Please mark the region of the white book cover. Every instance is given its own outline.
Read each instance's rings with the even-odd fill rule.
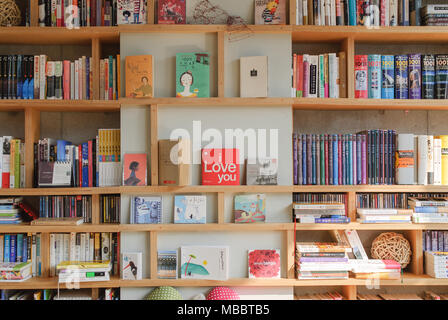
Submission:
[[[297,25],[303,25],[303,18],[305,13],[304,10],[303,5],[303,1],[301,0],[296,0],[297,13],[296,22]]]
[[[142,280],[142,252],[130,252],[128,253],[122,253],[122,280]]]
[[[365,251],[358,234],[356,230],[345,230],[345,233],[349,242],[349,243],[352,248],[354,256],[355,254],[356,259],[362,259],[367,260],[369,259]]]
[[[110,260],[110,233],[103,232],[102,234],[101,232],[101,239],[102,243],[101,248],[101,259],[104,260]]]
[[[323,0],[324,2],[324,6],[325,12],[324,10],[325,20],[325,24],[326,26],[330,26],[331,24],[331,0]]]
[[[146,20],[147,14],[147,0],[117,0],[117,25],[130,24],[146,24],[147,18]]]
[[[94,243],[94,238],[92,234],[90,234],[89,247],[90,248],[89,253],[90,255],[88,261],[93,261],[95,260]]]
[[[80,261],[85,261],[85,243],[86,239],[85,237],[85,233],[81,233],[80,238]]]
[[[91,261],[90,258],[90,249],[91,251],[90,242],[90,237],[89,233],[85,233],[85,250],[84,261]]]
[[[227,280],[229,276],[229,247],[225,246],[181,246],[181,279],[196,279],[219,280]]]
[[[338,98],[339,88],[337,85],[337,81],[339,72],[338,62],[337,61],[336,53],[329,53],[328,55],[329,71],[329,97],[332,98]]]
[[[206,196],[199,196],[179,195],[175,195],[174,218],[174,223],[185,224],[206,224]]]
[[[442,147],[441,139],[437,138],[438,139],[434,139],[434,147],[433,156],[434,162],[433,166],[434,170],[434,185],[441,185],[442,182],[441,177],[442,179],[442,175],[441,156],[442,158],[441,151],[441,145]]]
[[[47,56],[45,55],[40,55],[39,60],[39,99],[46,99],[46,70]],[[38,79],[34,79],[35,82]]]
[[[331,6],[331,17],[330,22],[331,24],[329,25],[333,26],[336,26],[336,2],[335,0],[331,0],[330,4]]]
[[[4,235],[0,235],[0,262],[3,262],[4,258]],[[25,236],[24,241],[26,241],[26,237]]]
[[[434,184],[434,136],[428,134],[427,139],[427,166],[426,164],[427,183],[431,185]]]
[[[253,56],[251,57],[240,57],[240,97],[268,97],[268,56]]]
[[[63,253],[63,261],[68,261],[70,257],[70,234],[68,233],[64,233],[63,236],[63,244],[64,248]]]
[[[53,233],[51,233],[50,236],[50,277],[54,277],[56,274],[56,241],[55,236],[57,236]]]
[[[76,245],[76,234],[75,232],[71,232],[70,235],[70,247],[69,260],[71,261],[75,261],[75,257],[76,251],[75,253]]]
[[[385,11],[384,15],[385,19],[385,26],[389,26],[390,24],[390,18],[389,20],[390,14],[390,0],[383,0],[385,4]]]
[[[56,266],[61,262],[63,261],[63,234],[59,233],[57,234],[56,235],[56,256],[55,254],[56,259],[55,260]]]
[[[320,14],[319,19],[320,17],[319,25],[324,26],[325,26],[325,17],[326,15],[325,4],[327,0],[320,0]]]
[[[389,11],[389,26],[397,26],[398,24],[398,0],[390,0]]]
[[[418,171],[418,184],[424,185],[428,185],[427,176],[427,170],[428,158],[427,160],[428,152],[428,136],[426,135],[418,135],[417,139],[418,139],[417,153],[418,165],[417,163]]]
[[[75,100],[79,100],[80,99],[79,96],[79,62],[77,59],[74,63],[74,98]]]

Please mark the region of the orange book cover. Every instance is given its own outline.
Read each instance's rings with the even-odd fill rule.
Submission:
[[[123,185],[128,186],[147,186],[147,154],[124,154],[123,173]]]
[[[153,97],[153,56],[149,55],[142,55],[138,56],[127,56],[125,59],[125,83],[126,97],[133,98],[146,98]]]

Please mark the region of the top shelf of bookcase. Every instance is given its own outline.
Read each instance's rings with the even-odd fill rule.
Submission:
[[[258,25],[239,26],[215,25],[148,25],[131,25],[111,27],[83,27],[76,29],[70,29],[58,27],[0,27],[0,43],[5,44],[89,44],[92,39],[98,39],[104,43],[119,43],[120,33],[150,33],[154,32],[175,33],[207,33],[230,32],[262,34],[267,33],[291,33],[293,42],[336,42],[350,39],[361,42],[443,42],[448,40],[448,27],[419,26],[415,27],[410,26],[384,27],[369,28],[360,26],[298,26],[284,25],[280,26]]]

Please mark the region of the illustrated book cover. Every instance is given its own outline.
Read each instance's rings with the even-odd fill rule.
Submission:
[[[131,204],[131,224],[161,224],[162,202],[162,197],[147,197],[137,196],[132,199]]]
[[[176,97],[201,98],[206,98],[210,97],[210,59],[208,53],[177,53],[176,58]]]
[[[141,55],[137,56],[127,56],[125,59],[125,81],[126,97],[131,98],[149,98],[153,97],[154,93],[153,82],[153,56],[149,55]]]
[[[266,214],[266,198],[265,194],[247,194],[243,195],[236,195],[234,201],[234,207],[235,223],[246,223],[265,222]]]
[[[286,24],[286,0],[255,0],[255,25],[266,24]]]
[[[147,154],[124,154],[123,171],[123,186],[147,186]]]
[[[174,219],[174,223],[185,224],[206,224],[206,196],[198,196],[180,195],[176,195],[175,198]]]
[[[117,0],[117,25],[130,24],[147,24],[147,0]]]
[[[186,24],[186,0],[158,0],[158,24]]]
[[[131,252],[129,253],[122,253],[122,280],[142,280],[142,252]]]
[[[229,275],[229,247],[223,246],[181,246],[181,279],[196,279],[219,280],[227,280]]]
[[[178,256],[177,251],[158,251],[158,267],[157,272],[158,278],[163,279],[177,279],[178,277],[178,271],[177,264]]]
[[[249,278],[280,278],[281,269],[280,250],[276,249],[269,250],[248,250],[248,260]]]

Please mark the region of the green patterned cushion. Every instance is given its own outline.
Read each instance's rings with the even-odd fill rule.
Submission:
[[[183,300],[182,296],[181,295],[175,288],[166,286],[162,286],[155,289],[148,294],[145,298],[147,300]]]

